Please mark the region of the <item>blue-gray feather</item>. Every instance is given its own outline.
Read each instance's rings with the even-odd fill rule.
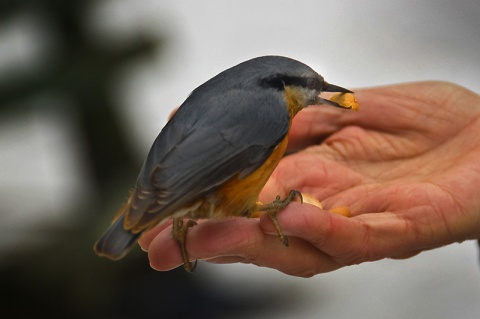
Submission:
[[[96,244],[97,253],[120,259],[136,240],[140,233],[152,224],[170,216],[180,209],[233,177],[244,178],[261,166],[288,132],[290,121],[285,94],[279,94],[282,78],[277,76],[297,78],[307,75],[318,75],[307,66],[297,61],[282,57],[268,56],[249,60],[225,71],[195,89],[180,107],[155,140],[143,165],[137,180],[130,204],[122,215]]]

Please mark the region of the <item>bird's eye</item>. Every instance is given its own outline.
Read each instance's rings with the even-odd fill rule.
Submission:
[[[285,85],[285,84],[284,80],[280,77],[276,76],[272,76],[272,77],[265,78],[260,80],[260,85],[264,87],[274,88],[278,90],[283,90]]]
[[[308,78],[307,81],[307,88],[313,90],[319,90],[321,89],[321,85],[320,81],[316,78]]]

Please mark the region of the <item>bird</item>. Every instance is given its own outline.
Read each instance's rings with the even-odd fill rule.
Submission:
[[[255,217],[261,212],[268,213],[274,224],[281,242],[288,247],[288,240],[283,234],[277,219],[277,213],[295,199],[303,200],[300,191],[293,190],[283,199],[279,194],[273,202],[265,204],[258,201],[259,194],[277,165],[284,155],[288,144],[288,135],[293,119],[297,113],[307,106],[327,105],[346,109],[355,108],[340,101],[343,99],[330,100],[319,96],[323,92],[337,92],[341,94],[353,94],[350,90],[326,82],[323,77],[304,63],[287,57],[270,55],[253,58],[223,71],[192,91],[163,128],[154,141],[140,171],[134,187],[126,203],[119,210],[109,228],[94,245],[95,253],[113,260],[123,259],[142,234],[160,223],[173,219],[172,233],[179,246],[185,270],[192,272],[197,262],[191,262],[186,247],[187,230],[195,225],[197,219],[219,219],[233,216]]]

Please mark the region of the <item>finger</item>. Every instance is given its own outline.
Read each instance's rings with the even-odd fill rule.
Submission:
[[[372,127],[377,120],[386,117],[391,117],[391,111],[386,111],[392,103],[388,100],[392,99],[389,92],[385,86],[384,88],[380,88],[360,89],[355,91],[355,96],[359,103],[360,107],[358,112],[351,111],[332,108],[325,106],[310,106],[298,113],[293,120],[291,129],[289,133],[289,140],[288,151],[295,151],[311,145],[317,145],[329,136],[350,125],[357,125],[361,127]],[[383,120],[379,125],[389,120]],[[381,104],[388,104],[386,107]]]
[[[298,113],[293,122],[289,138],[289,150],[292,151],[304,148],[307,146],[317,144],[330,135],[349,125],[357,126],[366,129],[395,133],[412,130],[412,121],[417,124],[414,128],[425,132],[425,127],[420,123],[428,123],[432,117],[452,117],[451,112],[445,112],[446,108],[441,106],[454,92],[460,90],[458,86],[442,82],[417,82],[396,85],[355,90],[355,96],[360,106],[358,112],[334,109],[322,106],[311,106]],[[466,96],[467,90],[462,89],[462,93]]]
[[[310,243],[319,250],[331,256],[333,260],[343,265],[348,265],[377,260],[389,257],[399,257],[435,246],[440,246],[442,242],[435,242],[431,233],[430,225],[419,220],[416,221],[417,225],[405,218],[401,214],[387,213],[365,214],[350,218],[333,214],[311,205],[303,205],[292,203],[278,215],[279,223],[285,235],[302,238]],[[275,229],[269,217],[263,215],[260,219],[260,226],[266,233],[271,234],[275,233]]]
[[[138,241],[138,243],[143,251],[148,251],[151,241],[161,232],[165,229],[172,225],[172,221],[170,220],[156,226],[150,230],[142,234],[142,235]]]
[[[234,255],[224,255],[220,257],[215,257],[207,260],[208,262],[217,263],[232,263],[236,262],[252,264],[257,266],[275,269],[289,275],[307,278],[318,274],[333,271],[343,266],[334,261],[327,255],[317,249],[303,239],[292,237],[289,238],[289,247],[283,245],[277,235],[276,235],[266,236],[264,240],[255,247],[248,247],[241,245],[235,247],[228,253]]]
[[[217,263],[228,263],[235,262],[250,263],[261,266],[277,269],[287,274],[304,277],[309,277],[321,272],[325,272],[337,269],[342,266],[337,263],[304,240],[292,238],[289,247],[283,246],[276,235],[267,235],[260,230],[258,220],[238,218],[234,218],[218,222],[206,222],[194,228],[188,233],[187,248],[191,259],[202,259]],[[163,232],[156,237],[150,246],[149,256],[152,267],[158,270],[168,270],[179,266],[182,262],[180,254],[171,236]]]
[[[360,126],[369,125],[376,120],[377,113],[379,109],[376,105],[372,105],[372,100],[375,100],[375,96],[384,94],[381,88],[371,88],[369,89],[360,89],[355,91],[355,96],[359,103],[360,107],[358,112],[333,108],[326,106],[309,106],[297,114],[293,120],[291,129],[289,133],[289,140],[288,151],[295,151],[309,146],[318,144],[326,138],[336,132],[350,125],[356,124]],[[381,99],[376,102],[382,102],[385,100]],[[385,110],[384,106],[381,110]]]
[[[228,251],[233,247],[238,246],[240,242],[247,246],[261,240],[266,235],[258,228],[258,220],[254,219],[247,219],[233,218],[220,221],[212,221],[201,223],[194,227],[190,228],[187,234],[186,245],[187,251],[191,260],[204,259],[211,259],[217,257],[226,256]],[[156,236],[152,241],[149,247],[149,257],[151,266],[157,270],[169,270],[177,267],[182,264],[182,259],[179,248],[171,233],[171,228],[167,228]]]
[[[241,263],[248,264],[249,262],[244,258],[240,256],[222,256],[220,257],[216,257],[208,259],[205,259],[205,262],[206,261],[213,264],[226,264]]]
[[[260,200],[264,203],[269,203],[273,201],[277,195],[284,197],[288,195],[291,190],[297,190],[303,193],[312,195],[322,203],[327,204],[326,208],[331,208],[335,206],[348,206],[363,198],[365,194],[361,187],[355,187],[362,184],[363,175],[355,172],[344,162],[336,159],[330,159],[325,157],[326,152],[317,151],[313,148],[307,151],[303,151],[298,153],[289,155],[281,160],[268,180],[260,194]],[[348,190],[348,195],[342,192]],[[328,151],[324,149],[320,151]]]
[[[291,152],[299,150],[311,145],[319,144],[324,139],[348,124],[346,117],[348,113],[358,113],[347,110],[343,110],[320,106],[310,106],[297,114],[293,120],[289,135],[289,142],[287,151]]]

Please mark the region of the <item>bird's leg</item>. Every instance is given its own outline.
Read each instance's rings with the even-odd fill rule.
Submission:
[[[188,254],[186,248],[186,236],[189,228],[198,224],[194,221],[189,219],[185,224],[182,218],[173,218],[173,236],[177,242],[180,248],[184,265],[184,269],[188,272],[193,272],[197,264],[197,260],[193,263],[190,262]]]
[[[301,192],[295,190],[291,190],[289,194],[286,198],[282,199],[279,195],[272,203],[266,204],[262,204],[257,207],[257,211],[265,211],[269,215],[273,222],[279,238],[283,245],[288,246],[288,241],[287,237],[283,234],[277,219],[277,215],[280,210],[288,206],[291,201],[295,199],[295,197],[299,197],[301,203],[303,203],[303,198]]]

